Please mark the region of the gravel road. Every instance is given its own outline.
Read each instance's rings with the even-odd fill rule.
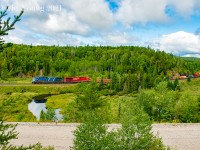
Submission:
[[[59,124],[47,123],[19,123],[16,129],[18,133],[19,131],[18,139],[14,140],[10,142],[15,145],[20,145],[24,144],[25,145],[34,144],[38,142],[39,142],[44,146],[50,146],[50,145],[54,146],[56,150],[64,150],[69,149],[69,147],[73,145],[73,132],[76,128],[78,124],[65,124],[57,123]],[[153,130],[154,134],[159,134],[160,137],[162,137],[164,144],[169,146],[178,150],[199,150],[200,148],[200,124],[153,124]],[[115,124],[111,124],[110,126],[109,124],[109,129],[116,128],[120,127],[120,125]]]

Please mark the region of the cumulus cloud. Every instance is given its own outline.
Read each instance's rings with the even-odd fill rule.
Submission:
[[[25,12],[23,16],[23,19],[26,25],[26,27],[37,32],[48,34],[53,33],[51,32],[58,33],[63,32],[75,34],[80,35],[86,35],[90,33],[95,30],[106,30],[111,28],[114,24],[114,19],[113,14],[108,5],[104,0],[75,0],[77,1],[71,0],[67,0],[63,1],[57,0],[28,0],[30,1],[18,0],[13,1],[11,0],[4,0],[1,3],[1,7],[9,5],[10,11],[13,12],[13,11],[17,12],[24,8]]]
[[[33,33],[32,31],[28,31],[20,29],[21,28],[16,28],[16,30],[11,31],[9,34],[9,36],[5,36],[4,40],[7,42],[16,43],[16,44],[39,45],[62,45],[60,46],[70,45],[74,46],[81,45],[87,45],[79,38],[71,34],[62,33],[58,34],[52,34],[52,36],[51,36],[40,34]]]
[[[198,10],[200,7],[200,1],[198,0],[185,0],[183,3],[183,0],[169,0],[169,3],[168,4],[174,5],[178,14],[182,15],[184,17],[189,17],[191,15],[195,14],[197,8]]]
[[[104,44],[107,45],[113,45],[117,46],[122,45],[132,45],[137,42],[138,42],[138,39],[137,39],[131,35],[127,34],[129,33],[121,32],[116,32],[112,33],[108,33],[107,35],[103,36],[104,42],[105,40]]]
[[[10,36],[7,36],[4,40],[11,43],[22,44],[23,44],[23,39],[20,38],[14,35]]]
[[[154,40],[153,42],[153,46],[154,48],[163,50],[169,53],[172,53],[176,55],[196,54],[200,54],[200,40],[199,36],[192,33],[190,33],[182,31],[179,31],[177,32],[165,35],[159,38]]]
[[[149,22],[159,23],[163,23],[167,22],[171,19],[172,19],[170,15],[166,13],[166,9],[170,7],[168,6],[172,6],[171,9],[173,9],[174,13],[176,13],[176,16],[182,16],[186,18],[192,16],[190,15],[200,14],[200,1],[198,0],[185,0],[183,3],[183,0],[124,0],[120,2],[119,3],[119,8],[116,14],[117,19],[125,24],[131,25],[137,23],[145,24]]]
[[[126,24],[140,23],[155,22],[165,22],[168,18],[166,14],[165,13],[165,8],[167,4],[167,1],[159,0],[123,0],[120,5],[119,9],[117,12],[116,16],[118,19],[119,20]]]
[[[66,8],[69,8],[73,10],[77,17],[78,18],[85,23],[86,23],[96,28],[96,27],[100,29],[104,29],[112,27],[113,23],[114,25],[114,20],[112,11],[109,8],[108,2],[107,4],[105,0],[66,0],[62,2]]]

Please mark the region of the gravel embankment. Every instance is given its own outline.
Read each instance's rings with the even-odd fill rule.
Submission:
[[[39,142],[44,146],[50,146],[50,145],[54,146],[56,150],[64,150],[69,149],[69,147],[73,145],[73,132],[76,128],[78,124],[63,124],[57,123],[59,124],[49,123],[19,123],[16,129],[18,133],[19,131],[18,139],[12,141],[11,143],[15,145],[20,145],[24,144],[25,145],[34,144],[38,142]],[[200,148],[200,124],[154,124],[153,127],[153,131],[156,135],[158,133],[160,137],[162,137],[163,141],[165,145],[169,145],[174,148],[178,150],[199,150]],[[118,128],[121,126],[116,124],[111,124],[110,126],[109,124],[109,129]]]

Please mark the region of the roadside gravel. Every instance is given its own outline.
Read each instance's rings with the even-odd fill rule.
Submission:
[[[69,147],[73,145],[73,132],[79,124],[65,124],[57,123],[59,124],[51,123],[18,123],[18,125],[16,129],[19,134],[18,139],[14,140],[11,141],[11,143],[17,146],[18,145],[25,145],[34,144],[38,142],[39,142],[44,146],[54,146],[56,150],[65,150],[71,148]],[[153,131],[155,135],[159,135],[163,140],[164,144],[169,146],[178,150],[199,150],[200,148],[200,124],[153,124]],[[114,128],[118,128],[121,126],[118,124],[110,124],[112,125],[107,125],[109,126],[109,130]]]

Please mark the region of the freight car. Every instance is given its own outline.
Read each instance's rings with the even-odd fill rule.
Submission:
[[[187,75],[189,76],[183,75],[177,75],[170,77],[170,80],[180,79],[181,80],[187,79],[188,77],[191,78],[200,78],[200,73],[197,72],[192,75]]]
[[[200,77],[200,73],[196,72],[195,72],[193,76],[195,77],[193,78],[199,78]]]

